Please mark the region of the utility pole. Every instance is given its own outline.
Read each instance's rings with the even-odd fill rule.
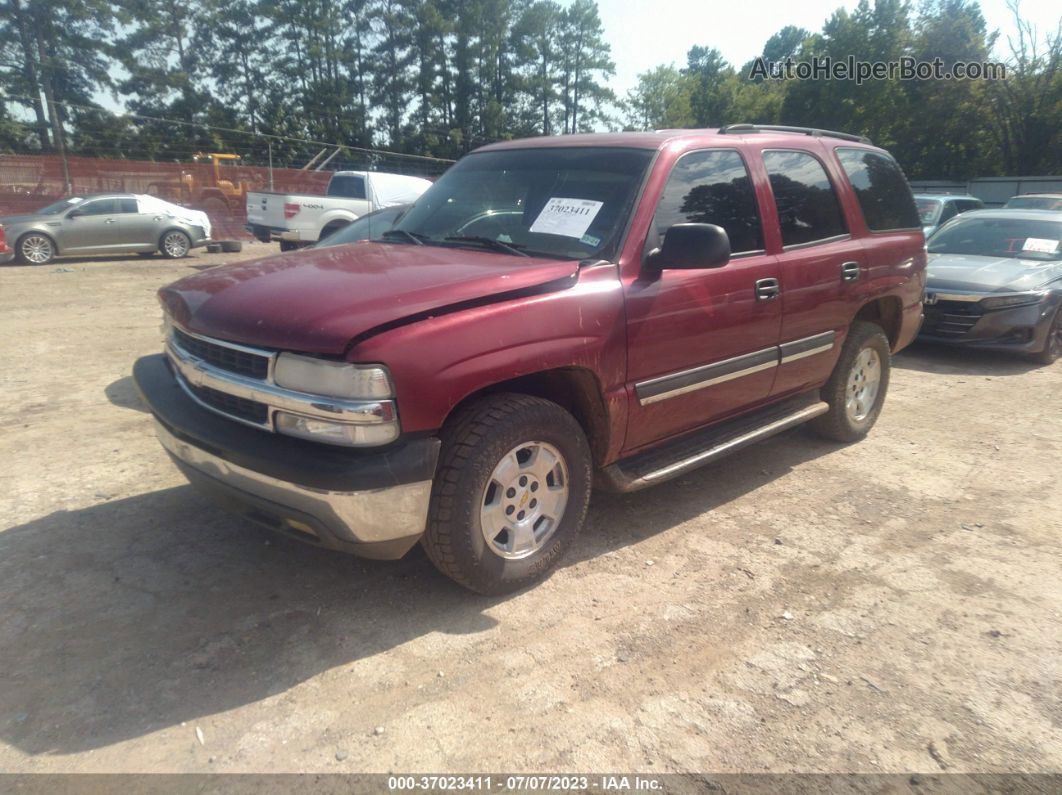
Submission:
[[[273,168],[272,148],[271,139],[267,139],[269,164],[269,183],[270,191],[274,191]]]

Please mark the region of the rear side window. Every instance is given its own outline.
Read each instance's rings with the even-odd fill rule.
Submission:
[[[138,213],[137,201],[134,199],[120,199],[120,212],[126,214],[134,214]]]
[[[84,215],[109,215],[118,213],[118,199],[101,199],[96,201],[86,202],[78,207],[79,214]]]
[[[342,197],[356,199],[366,199],[365,181],[363,176],[333,176],[329,183],[327,191],[328,196]]]
[[[873,231],[916,228],[922,225],[909,187],[903,174],[898,165],[892,158],[867,150],[839,148],[837,154],[855,192],[868,228]]]
[[[818,159],[806,152],[774,150],[762,153],[778,212],[781,229],[783,246],[802,245],[840,236],[847,232],[837,196],[823,166]]]
[[[764,246],[755,193],[743,160],[735,150],[706,150],[686,154],[678,160],[670,175],[657,209],[654,224],[660,239],[669,226],[682,223],[709,223],[718,225],[728,232],[732,253],[738,253],[763,250]]]

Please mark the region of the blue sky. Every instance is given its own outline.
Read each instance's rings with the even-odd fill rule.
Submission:
[[[713,46],[737,67],[759,54],[767,37],[789,24],[817,32],[829,16],[839,7],[854,8],[859,0],[659,0],[598,0],[599,11],[617,66],[616,76],[610,83],[620,98],[636,84],[637,75],[660,64],[684,65],[686,52],[695,44]],[[1021,0],[1022,16],[1037,25],[1041,39],[1058,25],[1062,6],[1058,0]],[[982,0],[981,7],[989,28],[999,30],[1001,35],[997,55],[1001,57],[1007,54],[1005,37],[1015,35],[1015,28],[1005,0]]]

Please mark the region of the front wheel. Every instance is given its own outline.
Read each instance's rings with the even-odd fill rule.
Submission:
[[[856,321],[851,326],[835,368],[821,392],[822,399],[829,405],[829,411],[812,422],[815,430],[827,438],[844,442],[853,442],[865,437],[877,420],[880,414],[888,388],[891,366],[891,354],[888,340],[880,326],[872,323]]]
[[[178,230],[171,230],[163,235],[160,245],[160,251],[165,257],[173,259],[181,258],[187,255],[191,248],[191,241],[188,235]]]
[[[486,595],[513,592],[546,577],[583,527],[591,486],[591,455],[582,429],[570,413],[551,401],[525,395],[501,394],[483,399],[462,410],[443,427],[442,448],[423,545],[430,559],[442,573],[469,589]]]
[[[55,245],[47,235],[36,233],[29,233],[21,238],[17,244],[16,249],[19,259],[26,264],[41,265],[49,263],[55,256]]]
[[[1050,325],[1043,349],[1035,354],[1034,358],[1041,364],[1050,365],[1062,356],[1062,306],[1055,313]]]

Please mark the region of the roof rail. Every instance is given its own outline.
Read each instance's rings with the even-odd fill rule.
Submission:
[[[864,136],[816,128],[800,127],[796,126],[764,125],[743,123],[724,126],[719,129],[719,134],[738,134],[762,132],[787,132],[819,137],[830,137],[867,144],[871,144],[871,140]]]

